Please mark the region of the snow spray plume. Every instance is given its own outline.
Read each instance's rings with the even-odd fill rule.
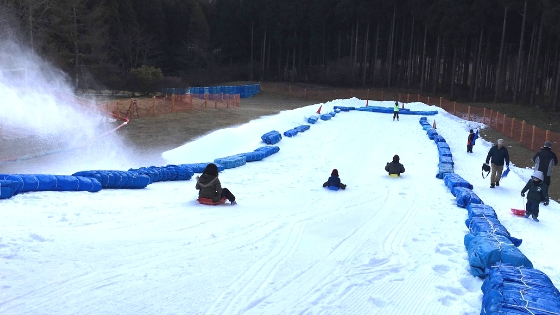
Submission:
[[[18,45],[12,40],[5,38],[0,38],[0,113],[1,139],[8,140],[18,139],[20,149],[24,148],[28,151],[17,153],[32,156],[47,152],[58,152],[73,149],[81,154],[86,153],[89,158],[96,157],[95,162],[100,163],[103,159],[110,161],[129,160],[122,156],[113,156],[120,144],[118,137],[112,133],[99,139],[99,135],[115,127],[114,123],[107,122],[107,115],[93,109],[93,104],[88,104],[78,100],[73,94],[68,76],[61,71],[51,66],[36,55]],[[79,163],[76,159],[65,163],[66,166]],[[81,160],[83,164],[87,159],[76,158]],[[76,156],[76,151],[71,153]]]

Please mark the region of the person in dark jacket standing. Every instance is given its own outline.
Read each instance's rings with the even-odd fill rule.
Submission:
[[[396,117],[397,121],[399,121],[399,109],[400,111],[398,101],[395,101],[394,109],[393,121],[394,121]]]
[[[539,222],[538,218],[539,210],[539,205],[541,201],[546,207],[549,203],[548,191],[548,187],[543,181],[543,173],[540,171],[534,171],[534,172],[521,192],[521,196],[525,198],[525,192],[527,192],[527,198],[525,218],[528,218],[531,214],[534,221]]]
[[[233,205],[237,204],[235,200],[235,196],[226,188],[222,188],[221,183],[218,177],[218,169],[216,165],[210,162],[206,167],[200,177],[197,176],[197,182],[195,186],[196,189],[199,190],[199,198],[205,198],[212,199],[213,202],[218,202],[221,198],[226,197],[231,203]]]
[[[507,148],[503,145],[505,140],[499,138],[497,144],[490,149],[486,158],[486,164],[489,164],[491,159],[491,165],[490,188],[494,188],[495,186],[499,186],[499,181],[500,181],[503,168],[505,162],[506,167],[509,167],[510,160]]]
[[[405,172],[405,168],[404,168],[403,164],[400,163],[400,158],[398,155],[394,155],[392,162],[388,162],[385,167],[385,169],[389,174],[390,175],[394,174],[398,176],[400,176],[400,174]]]
[[[338,171],[337,169],[333,169],[331,173],[331,175],[328,179],[327,182],[323,183],[323,187],[331,186],[332,187],[337,187],[344,190],[346,187],[346,185],[342,183],[339,177]]]
[[[473,153],[472,149],[474,144],[475,133],[474,133],[473,129],[470,129],[470,132],[468,137],[467,148],[467,153]]]
[[[546,141],[544,145],[540,150],[540,151],[535,154],[532,160],[535,164],[534,170],[542,171],[544,178],[543,182],[550,188],[550,181],[552,173],[552,167],[558,164],[558,159],[555,153],[551,149],[552,144],[550,141]]]

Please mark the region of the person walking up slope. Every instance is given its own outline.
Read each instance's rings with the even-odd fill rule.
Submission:
[[[393,121],[394,121],[396,117],[397,121],[399,121],[399,105],[397,101],[395,101],[394,110]]]
[[[555,153],[551,149],[552,144],[550,141],[546,141],[544,145],[540,150],[540,151],[536,153],[532,159],[535,164],[534,170],[541,171],[544,177],[543,183],[550,187],[550,181],[552,173],[552,167],[558,164],[558,159]]]
[[[467,153],[473,153],[472,149],[474,144],[475,138],[475,134],[473,130],[474,129],[470,129],[470,132],[468,137],[467,148]]]
[[[525,192],[527,192],[527,198],[525,218],[528,218],[531,214],[534,221],[539,222],[538,218],[539,210],[539,204],[544,201],[543,205],[547,206],[549,204],[548,189],[547,185],[543,181],[543,173],[540,171],[534,171],[534,172],[521,192],[521,196],[525,198]]]
[[[503,139],[498,139],[497,145],[493,146],[489,151],[486,158],[486,165],[491,161],[491,165],[490,188],[494,188],[495,186],[499,186],[499,181],[500,181],[503,168],[505,162],[506,167],[509,167],[510,160],[507,148],[504,145],[503,147],[504,141]]]

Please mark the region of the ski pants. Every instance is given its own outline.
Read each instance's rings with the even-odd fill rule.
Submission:
[[[394,111],[393,120],[396,118],[398,121],[399,119],[399,111]]]
[[[493,184],[500,181],[504,165],[497,165],[493,163],[491,163],[491,170],[490,183]]]
[[[222,199],[224,196],[231,202],[235,201],[235,197],[227,188],[223,188],[222,190],[221,197]]]
[[[533,218],[537,218],[539,213],[539,206],[540,202],[536,201],[527,200],[526,207],[526,212],[531,214]]]

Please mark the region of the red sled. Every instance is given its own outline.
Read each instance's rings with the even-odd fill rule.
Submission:
[[[209,198],[198,198],[197,200],[200,204],[211,205],[217,205],[224,204],[226,201],[227,199],[224,195],[219,201],[215,202],[211,201],[213,200]]]
[[[526,210],[511,208],[512,213],[515,215],[520,216],[524,216],[526,212],[524,211]]]

